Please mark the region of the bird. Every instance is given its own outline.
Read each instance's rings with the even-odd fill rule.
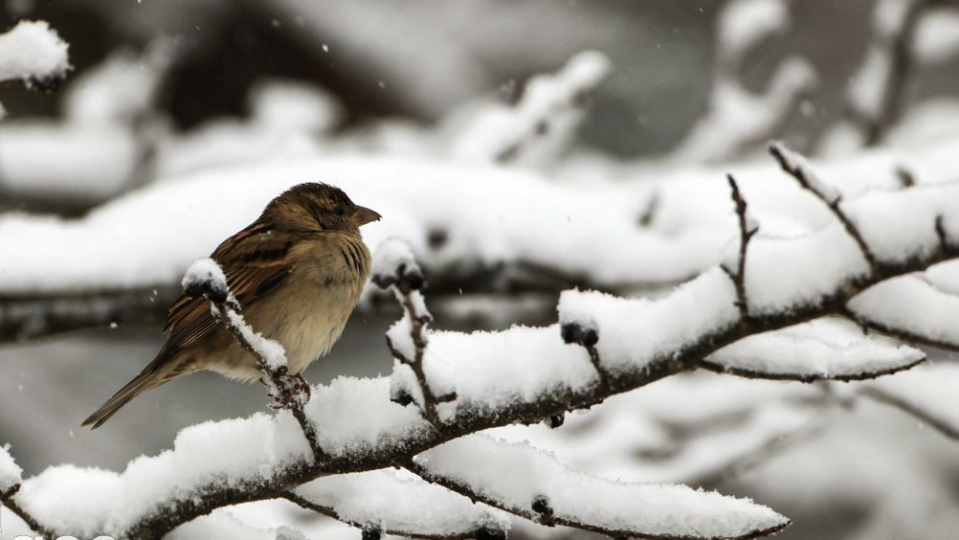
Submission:
[[[360,234],[359,228],[382,217],[376,211],[355,204],[340,188],[321,183],[303,183],[290,188],[272,200],[254,222],[221,243],[210,256],[223,270],[230,291],[240,304],[244,317],[253,330],[279,342],[285,349],[290,375],[297,375],[314,361],[326,354],[339,338],[370,274],[372,257]],[[245,382],[260,380],[261,374],[255,357],[243,348],[213,315],[208,299],[183,294],[171,305],[163,329],[167,339],[152,361],[133,379],[118,391],[81,424],[96,430],[136,396],[172,380],[203,370],[216,372],[228,378]]]

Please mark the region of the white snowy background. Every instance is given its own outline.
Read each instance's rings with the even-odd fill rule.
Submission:
[[[7,0],[0,49],[0,498],[0,540],[29,532],[151,538],[140,526],[165,527],[157,515],[203,499],[203,489],[268,490],[312,457],[294,414],[269,412],[265,390],[201,373],[149,392],[93,433],[78,423],[150,360],[162,342],[161,320],[189,265],[255,218],[266,202],[287,187],[312,180],[334,184],[385,218],[363,229],[381,277],[422,267],[426,291],[384,291],[370,283],[342,340],[305,375],[316,386],[304,412],[313,419],[328,471],[343,471],[178,525],[165,538],[355,538],[385,535],[443,538],[563,538],[597,534],[662,538],[740,538],[774,530],[784,539],[940,539],[959,527],[959,261],[959,6],[919,0],[681,2],[464,2],[452,7],[419,0],[398,8],[367,1],[204,2],[177,10],[156,1],[43,3]],[[433,435],[432,426],[479,426],[450,441]],[[726,175],[731,175],[747,206],[737,214]],[[390,463],[390,453],[423,446],[426,450]],[[429,312],[433,320],[420,330],[410,322]]]

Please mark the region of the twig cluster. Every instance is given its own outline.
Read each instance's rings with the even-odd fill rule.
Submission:
[[[386,339],[387,345],[394,358],[412,369],[423,396],[422,411],[426,419],[434,426],[439,426],[440,422],[436,410],[437,404],[455,399],[455,394],[437,396],[427,378],[424,367],[424,359],[428,343],[428,324],[432,322],[432,316],[427,309],[421,292],[426,285],[424,274],[410,254],[388,272],[375,272],[371,280],[383,290],[392,290],[404,313],[403,320],[409,322],[409,331],[407,336],[397,336],[396,340],[387,332]],[[405,389],[398,389],[397,394],[391,398],[402,405],[408,405],[415,400]],[[413,344],[412,348],[399,346],[399,340]],[[404,250],[404,254],[410,253],[407,245]],[[387,242],[403,242],[394,239]]]

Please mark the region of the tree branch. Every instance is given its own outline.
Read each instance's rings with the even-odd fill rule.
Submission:
[[[216,262],[211,259],[201,259],[191,266],[183,280],[184,293],[191,297],[205,296],[210,302],[213,312],[238,343],[254,357],[263,376],[261,380],[268,389],[274,407],[289,409],[299,424],[308,442],[316,462],[320,462],[325,456],[319,444],[315,427],[304,411],[304,406],[309,400],[309,384],[300,376],[291,377],[288,373],[288,366],[285,352],[280,344],[263,337],[248,326],[240,312],[241,306],[230,291],[225,277]]]
[[[779,142],[770,145],[769,152],[779,164],[783,171],[795,178],[801,187],[809,191],[825,204],[841,224],[849,235],[856,243],[867,263],[874,278],[878,277],[879,266],[875,256],[866,243],[857,227],[840,207],[841,196],[818,178],[808,165],[803,157],[788,150]]]
[[[410,367],[415,376],[422,395],[422,411],[426,419],[434,426],[441,424],[436,409],[437,403],[455,400],[455,394],[437,395],[428,381],[423,364],[428,341],[427,326],[433,318],[427,309],[421,291],[426,285],[423,273],[416,262],[408,243],[399,239],[387,239],[377,250],[377,258],[373,271],[372,281],[382,289],[391,289],[404,312],[403,319],[388,330],[386,337],[388,347],[396,360]],[[394,397],[398,403],[405,405],[413,398],[404,389],[399,389]]]
[[[0,492],[0,504],[5,506],[26,523],[29,528],[34,532],[45,538],[57,538],[58,536],[54,531],[44,526],[16,501],[15,496],[18,493],[20,486],[18,485],[5,492]]]
[[[959,440],[959,431],[954,426],[942,421],[938,418],[913,405],[908,401],[899,397],[884,391],[880,388],[872,386],[860,388],[861,394],[876,401],[892,406],[928,424],[941,433],[951,439]]]
[[[727,174],[727,179],[730,186],[732,199],[735,205],[735,210],[737,215],[740,235],[739,253],[736,271],[731,270],[723,264],[723,269],[730,276],[736,288],[737,298],[737,306],[740,312],[740,317],[745,320],[749,317],[748,302],[745,285],[745,274],[748,245],[753,236],[758,232],[759,227],[748,213],[747,204],[740,191],[737,183],[732,174]]]

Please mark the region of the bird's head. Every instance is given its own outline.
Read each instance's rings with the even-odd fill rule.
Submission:
[[[356,232],[360,226],[380,219],[380,214],[368,208],[354,204],[348,196],[339,188],[321,183],[304,183],[292,187],[271,201],[267,206],[260,219],[268,222],[278,228],[292,232],[308,232],[331,231]]]

